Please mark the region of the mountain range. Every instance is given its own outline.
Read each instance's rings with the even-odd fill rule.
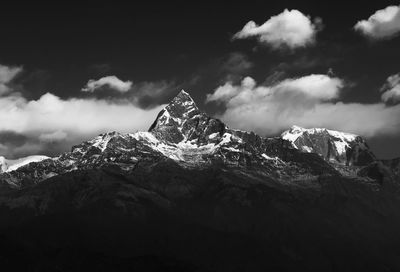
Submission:
[[[53,158],[35,156],[13,161],[0,157],[0,266],[36,271],[108,270],[119,271],[378,271],[400,271],[400,159],[382,160],[375,156],[364,139],[357,135],[320,128],[305,129],[295,125],[278,137],[268,138],[249,132],[230,128],[220,120],[211,117],[200,110],[187,92],[181,91],[158,115],[148,131],[124,134],[109,132],[75,146],[70,151]]]

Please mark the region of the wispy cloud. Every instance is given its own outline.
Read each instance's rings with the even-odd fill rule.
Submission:
[[[105,87],[124,93],[124,92],[128,92],[131,88],[133,83],[130,81],[123,81],[121,80],[117,77],[113,75],[114,76],[109,76],[103,77],[97,80],[91,79],[87,82],[86,86],[82,88],[82,91],[87,92],[93,92],[102,88]]]

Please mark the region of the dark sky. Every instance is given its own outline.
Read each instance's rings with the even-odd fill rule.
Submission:
[[[340,99],[345,103],[379,103],[381,94],[379,90],[389,76],[400,72],[400,37],[382,41],[370,41],[352,29],[359,20],[366,19],[376,11],[400,3],[393,1],[291,1],[280,0],[276,1],[185,2],[121,1],[82,1],[74,3],[58,1],[44,2],[34,1],[26,2],[14,1],[2,4],[0,51],[0,64],[8,66],[20,66],[24,69],[12,82],[13,88],[29,101],[38,99],[48,91],[64,100],[76,97],[86,97],[80,90],[89,80],[114,75],[124,81],[131,80],[135,86],[143,86],[151,82],[156,86],[164,85],[163,93],[156,95],[142,95],[137,102],[140,107],[146,109],[168,101],[179,89],[184,88],[189,91],[200,107],[211,114],[219,114],[224,106],[204,102],[207,95],[228,81],[238,85],[244,76],[250,76],[258,82],[267,84],[274,80],[281,80],[315,74],[327,74],[329,70],[348,83]],[[232,36],[252,19],[260,25],[274,15],[281,13],[285,8],[298,10],[305,14],[322,18],[323,28],[317,33],[315,45],[297,50],[275,50],[259,44],[256,39],[232,40]],[[391,157],[400,156],[399,134],[394,133],[368,137],[370,145],[380,157]],[[15,130],[16,138],[25,133]],[[43,153],[52,153],[44,148]]]

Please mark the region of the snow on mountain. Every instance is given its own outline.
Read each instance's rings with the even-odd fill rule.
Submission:
[[[286,140],[290,141],[294,147],[304,152],[311,153],[316,153],[318,154],[328,161],[346,165],[365,165],[377,159],[370,150],[365,140],[358,135],[330,130],[323,128],[313,128],[307,129],[297,126],[292,126],[290,129],[282,133],[281,137]]]
[[[183,167],[196,168],[203,168],[217,165],[225,167],[245,168],[252,167],[255,172],[284,181],[295,180],[303,176],[338,175],[336,164],[364,166],[375,159],[364,140],[359,136],[320,128],[306,129],[295,126],[283,133],[282,137],[264,138],[252,132],[231,129],[219,120],[211,117],[200,111],[188,93],[182,90],[158,115],[156,119],[147,132],[140,132],[124,134],[113,132],[101,134],[93,139],[72,147],[71,152],[67,152],[49,160],[44,160],[48,157],[34,156],[24,164],[20,161],[13,163],[17,166],[10,168],[8,161],[2,164],[8,169],[15,169],[26,165],[22,171],[7,172],[0,175],[0,180],[19,188],[21,180],[29,180],[34,184],[53,176],[76,170],[94,169],[114,165],[125,171],[132,171],[139,165],[153,165],[163,161],[171,160]],[[44,159],[40,163],[29,165],[33,158],[37,161]]]
[[[307,146],[296,146],[296,142],[299,138],[304,137],[305,134],[312,135],[317,135],[326,134],[337,139],[334,142],[335,145],[339,154],[345,154],[347,148],[349,148],[351,143],[355,141],[358,136],[354,134],[347,133],[330,130],[323,128],[315,128],[307,129],[297,126],[292,126],[290,129],[282,133],[281,137],[286,140],[288,140],[293,143],[294,147],[299,149],[303,149],[306,151],[311,148]],[[307,151],[310,152],[312,151]]]
[[[46,156],[36,155],[32,155],[34,156],[29,156],[22,158],[13,160],[9,160],[2,156],[0,156],[0,160],[1,172],[10,172],[16,170],[21,167],[31,163],[34,162],[39,162],[50,158]]]
[[[86,164],[90,160],[82,158],[88,157],[97,161],[101,160],[104,155],[110,156],[111,153],[115,153],[114,160],[118,160],[116,157],[120,157],[119,153],[130,154],[134,157],[137,152],[141,153],[136,155],[151,154],[155,156],[162,156],[178,162],[182,162],[194,164],[205,163],[208,157],[212,156],[221,151],[238,152],[242,152],[238,149],[238,145],[243,144],[243,140],[227,131],[220,135],[216,133],[209,134],[208,142],[199,143],[197,138],[190,140],[184,137],[180,142],[168,141],[162,138],[158,137],[152,132],[137,132],[133,134],[121,134],[116,132],[106,133],[98,136],[92,140],[85,142],[80,145],[73,147],[71,155],[67,154],[63,155],[59,160],[64,161],[69,160],[75,162],[82,159]],[[79,158],[75,159],[76,155]]]

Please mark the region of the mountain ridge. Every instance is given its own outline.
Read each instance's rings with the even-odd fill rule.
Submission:
[[[21,180],[25,180],[25,184],[35,184],[53,176],[80,169],[86,169],[102,167],[106,165],[116,165],[126,171],[130,171],[143,161],[159,161],[171,159],[187,167],[208,167],[216,163],[233,166],[243,167],[258,166],[261,172],[269,170],[269,174],[278,176],[280,180],[293,180],[305,175],[317,176],[321,174],[356,176],[360,170],[378,161],[371,151],[363,138],[359,136],[320,128],[306,129],[296,126],[282,133],[281,137],[266,138],[251,132],[243,131],[230,128],[218,119],[213,118],[201,111],[188,93],[182,89],[158,115],[147,132],[142,132],[123,134],[116,132],[107,132],[73,147],[71,151],[54,158],[46,158],[42,161],[37,161],[6,173],[0,174],[0,180],[12,186],[21,187]],[[391,167],[391,163],[385,163],[382,167]],[[363,177],[370,170],[363,170]]]

